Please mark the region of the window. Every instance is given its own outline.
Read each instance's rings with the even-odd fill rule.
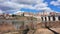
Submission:
[[[48,16],[49,22],[50,20],[50,16]]]
[[[55,16],[53,16],[53,21],[55,21]]]
[[[47,18],[45,16],[45,21],[47,21]]]
[[[60,20],[60,16],[58,16],[58,20]]]
[[[43,22],[43,17],[41,17],[41,18]]]

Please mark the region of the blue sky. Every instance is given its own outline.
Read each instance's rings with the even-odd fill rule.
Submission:
[[[20,11],[21,12],[34,12],[32,13],[36,12],[34,13],[39,12],[45,11],[50,12],[60,12],[60,0],[0,0],[0,13],[8,13],[12,14]]]
[[[48,4],[48,6],[46,7],[48,7],[55,11],[56,12],[60,12],[60,7],[59,9],[60,6],[55,6],[50,4],[50,2],[52,2],[52,0],[46,0],[43,2],[47,2]],[[36,12],[41,10],[34,10],[30,9],[22,8],[21,11],[31,12],[33,12],[31,11]],[[58,0],[53,0],[53,1],[57,1]]]
[[[58,11],[56,12],[60,12],[60,8],[57,7],[60,7],[60,5],[58,6],[51,5],[50,3],[52,0],[46,0],[47,3],[48,1],[48,7],[49,7],[53,10]],[[56,1],[58,0],[53,0],[55,1]]]

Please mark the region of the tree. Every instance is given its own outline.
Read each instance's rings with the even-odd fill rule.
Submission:
[[[12,13],[12,17],[15,17],[17,15],[13,14]]]

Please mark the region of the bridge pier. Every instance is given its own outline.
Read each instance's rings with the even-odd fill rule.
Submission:
[[[50,21],[53,21],[53,17],[50,17]]]
[[[59,21],[58,18],[59,17],[55,17],[56,20],[54,21]]]
[[[59,21],[59,16],[43,16],[39,18],[43,21],[41,22],[48,21],[46,22],[51,21]]]

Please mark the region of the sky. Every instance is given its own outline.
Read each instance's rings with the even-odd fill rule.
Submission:
[[[0,14],[5,13],[12,14],[16,14],[18,12],[33,12],[33,13],[45,11],[50,12],[60,12],[60,0],[0,0]]]

